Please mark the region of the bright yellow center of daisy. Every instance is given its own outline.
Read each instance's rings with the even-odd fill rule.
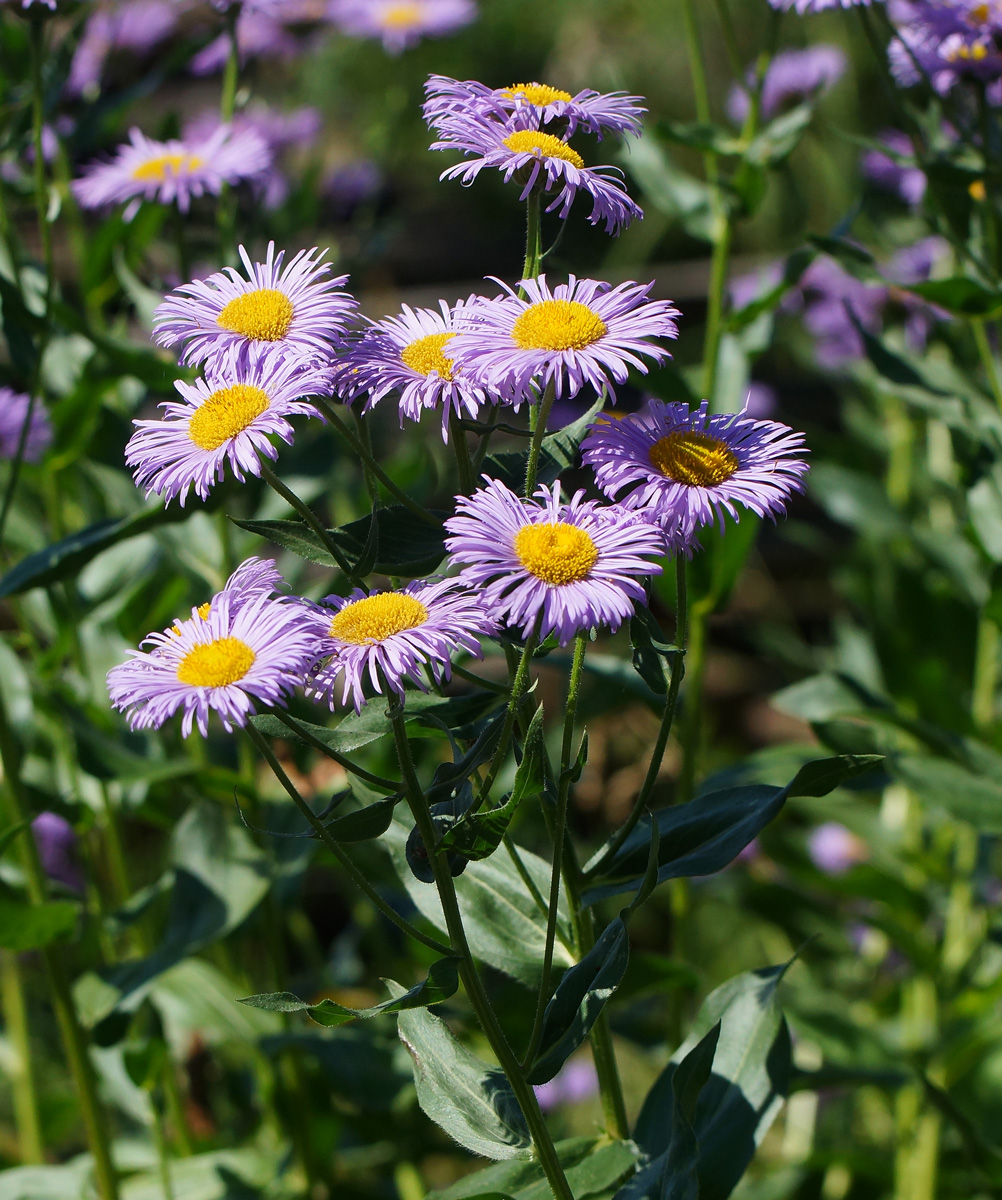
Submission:
[[[519,315],[512,329],[512,339],[519,348],[525,350],[550,350],[554,351],[581,350],[597,341],[607,333],[607,326],[600,316],[586,305],[576,301],[547,299],[532,304]]]
[[[444,381],[452,381],[453,360],[444,354],[444,348],[450,339],[455,336],[453,332],[443,332],[425,336],[410,343],[401,350],[401,359],[407,367],[422,375],[428,375],[435,370]]]
[[[211,642],[194,646],[184,657],[177,668],[177,679],[184,684],[197,687],[223,687],[237,682],[243,678],[252,667],[256,659],[255,651],[239,638],[223,637]]]
[[[554,135],[527,130],[520,130],[512,133],[503,139],[503,145],[516,153],[530,153],[539,158],[555,158],[568,162],[579,169],[584,168],[584,161],[578,153]]]
[[[378,643],[393,635],[418,627],[426,622],[429,615],[425,606],[413,596],[391,592],[385,592],[366,597],[345,606],[332,619],[329,631],[331,637],[351,644],[362,645]]]
[[[288,332],[294,316],[294,305],[284,293],[276,289],[263,288],[247,292],[232,299],[224,306],[217,318],[217,324],[222,328],[242,335],[253,340],[272,342],[281,341]]]
[[[557,89],[545,84],[535,83],[515,83],[502,90],[502,94],[511,98],[520,98],[535,106],[544,107],[549,104],[560,101],[569,101],[573,98],[570,93]]]
[[[968,14],[967,21],[972,24],[983,24],[987,22],[991,13],[991,9],[989,3],[982,3],[972,8]]]
[[[589,534],[583,528],[564,522],[554,522],[527,525],[520,529],[514,540],[515,552],[523,566],[535,577],[550,585],[561,586],[586,579],[599,556],[597,547]]]
[[[206,601],[195,609],[197,614],[203,621],[208,619],[211,607],[211,601]],[[179,625],[175,624],[172,628],[172,632],[177,636],[180,636],[182,631]]]
[[[163,182],[170,176],[174,177],[197,170],[204,165],[204,160],[197,156],[186,153],[174,153],[160,156],[146,161],[135,168],[132,173],[133,179],[143,182]]]
[[[214,391],[193,414],[190,419],[188,433],[191,440],[200,448],[207,451],[215,450],[252,424],[254,420],[268,409],[270,401],[266,392],[255,386],[244,384],[237,384]]]
[[[740,464],[738,459],[723,441],[707,434],[692,432],[675,432],[662,437],[649,450],[650,463],[663,475],[675,482],[688,486],[707,487],[724,483],[736,472]]]
[[[390,29],[408,28],[418,23],[421,19],[423,14],[419,5],[411,3],[402,3],[390,7],[383,12],[381,19],[383,26]]]

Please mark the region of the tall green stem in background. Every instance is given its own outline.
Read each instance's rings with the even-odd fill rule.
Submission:
[[[220,115],[223,123],[230,124],[234,118],[240,66],[240,53],[237,27],[242,5],[239,1],[229,5],[225,15],[229,51],[224,71],[220,101]],[[225,184],[220,193],[218,207],[218,224],[222,260],[232,266],[236,261],[236,223],[237,213],[236,196],[231,187]]]
[[[44,1151],[31,1052],[27,1008],[20,965],[16,953],[0,950],[0,994],[6,1031],[17,1061],[11,1065],[10,1078],[20,1158],[23,1164],[39,1164],[44,1162]]]

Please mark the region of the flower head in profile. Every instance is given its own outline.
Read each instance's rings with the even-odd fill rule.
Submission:
[[[433,130],[440,131],[446,127],[450,117],[476,110],[504,121],[515,111],[529,112],[540,130],[571,136],[579,129],[602,137],[605,133],[639,135],[645,108],[640,97],[621,92],[601,93],[593,89],[584,89],[574,94],[545,83],[514,83],[504,87],[492,89],[475,80],[460,81],[447,76],[431,75],[425,85],[426,100],[422,109],[426,121]]]
[[[653,400],[643,412],[592,425],[582,445],[582,460],[593,468],[600,489],[626,507],[641,511],[669,529],[679,526],[688,533],[716,521],[722,525],[725,512],[737,520],[739,505],[763,517],[782,513],[792,492],[803,490],[803,478],[808,469],[803,435],[777,422],[752,419],[743,414],[709,414],[705,400],[694,412],[686,403]]]
[[[780,51],[772,61],[763,80],[761,96],[761,115],[769,120],[788,106],[830,88],[841,79],[847,68],[846,54],[836,45],[816,44],[802,49]],[[737,125],[743,124],[749,113],[751,102],[748,88],[736,84],[729,97],[727,106],[728,116]],[[753,87],[755,80],[755,69],[751,68],[746,83]]]
[[[348,401],[364,395],[366,412],[392,393],[398,394],[401,426],[405,418],[418,422],[424,411],[431,409],[441,412],[443,440],[448,441],[450,416],[475,418],[486,399],[484,389],[455,363],[449,352],[450,343],[456,334],[457,322],[479,298],[471,298],[452,307],[441,300],[440,310],[403,308],[399,315],[376,321],[340,356],[334,379],[334,389]]]
[[[416,44],[424,37],[447,35],[471,23],[478,14],[473,0],[329,0],[327,16],[342,32],[350,36],[379,38],[388,54],[396,55]]]
[[[29,396],[7,387],[0,387],[0,458],[11,459],[15,457],[23,435],[25,437],[23,455],[24,461],[34,462],[39,460],[52,441],[52,428],[44,405],[38,400],[32,407]],[[26,436],[23,431],[27,421],[28,427]]]
[[[537,399],[535,391],[552,385],[556,398],[572,396],[586,387],[614,394],[615,385],[625,382],[630,368],[647,373],[645,358],[660,363],[670,356],[658,340],[677,337],[677,310],[670,302],[648,299],[653,284],[641,285],[629,282],[617,285],[571,277],[567,283],[550,288],[544,276],[521,281],[524,299],[502,282],[508,295],[473,306],[450,347],[450,353],[462,370],[467,370],[513,405]]]
[[[227,598],[234,613],[240,605],[263,596],[270,597],[285,589],[287,585],[277,567],[275,560],[252,557],[240,564],[229,577],[221,591],[208,600],[192,608],[190,618],[206,620],[214,605],[224,594]],[[180,636],[181,628],[179,623],[173,623],[165,632]]]
[[[224,186],[251,179],[268,169],[271,163],[271,154],[262,138],[252,130],[235,131],[224,124],[206,139],[191,142],[175,139],[164,142],[153,141],[134,127],[130,132],[130,142],[120,147],[112,161],[92,165],[72,184],[75,197],[83,207],[97,208],[126,202],[123,218],[132,220],[144,199],[166,205],[175,204],[182,213],[188,212],[192,199],[208,194],[218,195]]]
[[[644,577],[661,572],[658,560],[666,553],[667,541],[660,528],[620,506],[604,506],[585,500],[583,491],[564,503],[557,486],[539,488],[533,501],[523,500],[498,480],[490,480],[470,497],[458,497],[457,514],[444,523],[450,535],[445,543],[452,562],[461,566],[460,580],[481,593],[482,605],[496,617],[520,629],[526,638],[536,629],[541,640],[554,633],[564,646],[579,632],[604,625],[614,630],[634,612],[633,601],[645,598]]]
[[[207,736],[209,713],[216,711],[226,732],[245,725],[260,703],[269,706],[281,705],[303,679],[314,658],[315,642],[306,604],[292,599],[271,599],[261,594],[247,601],[225,590],[212,600],[210,611],[203,619],[199,614],[163,633],[151,633],[142,644],[151,649],[134,651],[130,660],[111,669],[107,677],[112,706],[126,713],[131,729],[159,728],[179,710],[183,712],[182,733],[187,738],[196,722],[202,735]]]
[[[280,348],[299,360],[329,361],[356,307],[355,298],[343,290],[348,276],[329,277],[331,267],[316,248],[300,251],[285,265],[285,251],[276,254],[271,242],[263,263],[253,262],[243,246],[239,248],[245,274],[231,267],[179,287],[154,312],[154,338],[160,346],[170,347],[182,344],[182,363],[210,363],[223,353],[255,346]]]
[[[494,632],[495,624],[486,613],[481,598],[458,586],[455,580],[417,581],[400,590],[368,593],[356,588],[348,597],[330,596],[313,609],[313,629],[319,664],[311,673],[307,685],[307,694],[330,705],[351,703],[358,712],[373,694],[382,695],[385,687],[403,697],[407,682],[426,692],[421,670],[426,670],[437,684],[451,677],[451,656],[461,652],[481,658],[480,638]]]
[[[537,114],[521,107],[503,121],[487,110],[455,110],[436,122],[440,138],[431,145],[432,150],[461,150],[468,159],[442,172],[441,179],[459,178],[465,186],[471,184],[484,168],[498,169],[507,183],[514,178],[521,186],[520,200],[539,190],[549,201],[544,208],[566,220],[579,191],[591,198],[590,223],[603,225],[608,233],[615,234],[644,213],[625,191],[620,170],[613,166],[587,167],[580,153],[562,136],[539,129]]]
[[[232,356],[216,362],[203,378],[192,384],[176,381],[183,402],[163,402],[164,419],[135,421],[136,430],[126,447],[126,462],[134,470],[136,485],[147,490],[184,503],[191,488],[204,500],[215,483],[223,479],[227,462],[235,477],[242,482],[247,474],[261,475],[260,456],[274,460],[279,452],[271,440],[274,435],[291,444],[294,434],[288,418],[293,415],[318,416],[316,409],[303,397],[329,394],[330,378],[327,369],[299,364],[279,351],[257,349],[245,357]]]
[[[920,205],[925,195],[928,181],[925,172],[915,163],[913,141],[903,132],[891,129],[879,135],[878,142],[882,149],[869,149],[860,160],[864,176],[879,187],[895,193],[907,204],[912,207]]]

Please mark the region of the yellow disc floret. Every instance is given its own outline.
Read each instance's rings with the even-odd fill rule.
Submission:
[[[425,606],[413,596],[392,592],[385,592],[368,596],[347,605],[333,617],[329,630],[330,637],[356,645],[378,644],[393,635],[418,627],[426,622],[429,615]]]
[[[141,182],[165,182],[168,177],[194,172],[204,165],[204,160],[197,156],[186,153],[177,153],[159,156],[142,163],[133,170],[132,178]]]
[[[584,160],[576,151],[554,135],[527,130],[520,130],[512,133],[503,139],[503,145],[515,153],[529,153],[538,158],[550,158],[564,160],[580,170],[584,167]]]
[[[418,373],[426,376],[435,371],[444,381],[452,381],[453,360],[444,354],[444,348],[450,339],[455,336],[453,332],[443,332],[425,336],[410,343],[401,350],[400,358],[406,366]]]
[[[383,11],[380,18],[382,25],[388,29],[407,29],[420,23],[423,15],[421,7],[414,3],[402,3],[392,6]]]
[[[268,409],[270,401],[266,392],[255,386],[244,384],[237,384],[214,391],[193,414],[190,419],[188,433],[190,438],[199,448],[209,451],[216,450],[252,424],[254,420]]]
[[[585,580],[599,557],[598,548],[586,530],[566,522],[552,522],[527,525],[520,529],[514,540],[515,553],[526,570],[545,583],[560,586]]]
[[[723,441],[710,435],[696,432],[675,432],[660,438],[649,450],[649,461],[662,475],[678,483],[688,486],[710,487],[727,481],[739,468],[739,460]]]
[[[530,104],[540,107],[559,101],[569,101],[573,98],[570,93],[545,84],[534,82],[532,83],[515,83],[501,90],[503,95],[515,99],[522,99]]]
[[[217,324],[222,328],[254,340],[270,342],[281,341],[287,334],[294,316],[294,306],[287,296],[277,289],[261,288],[239,295],[227,303],[217,317]]]
[[[256,657],[254,650],[240,639],[232,637],[222,637],[211,642],[197,645],[188,651],[178,666],[176,674],[179,682],[196,687],[222,687],[236,683],[243,679],[254,664]]]
[[[564,351],[569,350],[581,350],[597,341],[607,333],[607,326],[600,316],[586,305],[576,301],[549,299],[530,304],[515,321],[512,331],[512,339],[520,349]]]

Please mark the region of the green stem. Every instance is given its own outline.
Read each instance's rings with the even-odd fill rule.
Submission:
[[[20,966],[17,955],[10,951],[0,950],[0,992],[7,1035],[15,1052],[16,1062],[11,1064],[11,1084],[20,1161],[27,1166],[44,1163],[44,1151],[30,1043],[28,1015]],[[31,835],[25,832],[22,837]]]
[[[460,490],[463,495],[471,495],[476,485],[474,470],[465,431],[457,414],[451,414],[450,419],[450,434],[457,462]]]
[[[528,685],[531,661],[539,640],[537,622],[537,628],[526,641],[511,686],[511,691],[500,738],[479,792],[478,807],[489,797],[491,789],[503,764],[509,746],[520,701]]]
[[[535,189],[526,200],[526,249],[522,275],[522,279],[536,279],[540,274],[542,258],[541,247],[541,193]]]
[[[151,1094],[150,1099],[153,1116],[153,1131],[160,1177],[160,1184],[164,1200],[174,1200],[175,1194],[172,1183],[170,1168],[170,1159],[165,1131],[164,1117],[158,1097]]]
[[[476,1016],[512,1088],[526,1121],[537,1157],[552,1191],[559,1200],[573,1200],[573,1194],[565,1176],[534,1092],[497,1019],[478,973],[466,936],[453,878],[445,855],[435,849],[437,841],[433,820],[415,770],[407,737],[402,708],[395,704],[389,709],[402,774],[407,788],[407,798],[433,871],[450,939],[460,959],[460,975]]]
[[[240,59],[237,26],[241,8],[241,3],[232,3],[226,13],[226,32],[229,44],[229,51],[223,77],[220,104],[221,121],[229,124],[233,119],[235,111],[235,103],[239,77]]]
[[[362,583],[355,570],[328,531],[306,503],[284,484],[267,464],[261,462],[261,477],[279,495],[301,516],[306,524],[317,536],[343,573],[351,580],[357,583]]]
[[[742,58],[734,27],[733,20],[726,0],[715,0],[717,10],[723,34],[723,41],[730,68],[739,86],[745,86],[746,72],[745,64]]]
[[[363,447],[364,453],[362,458],[363,476],[373,511],[380,506],[380,498],[378,488],[378,483],[370,465],[375,459],[368,427],[361,412],[356,409],[352,409],[355,421],[359,443]]]
[[[555,381],[552,377],[547,384],[538,408],[531,409],[531,415],[535,421],[526,467],[525,494],[526,499],[531,499],[535,490],[540,456],[549,416],[555,397]]]
[[[705,599],[694,604],[691,609],[686,650],[686,689],[681,722],[681,741],[683,757],[676,795],[676,803],[683,803],[691,798],[697,773],[702,725],[702,706],[704,686],[707,627],[710,607]]]
[[[553,955],[558,917],[561,871],[564,861],[568,803],[570,791],[574,725],[588,637],[586,633],[577,633],[575,641],[564,720],[556,812],[553,831],[553,853],[543,963],[535,1017],[523,1064],[525,1071],[530,1068],[537,1052],[542,1034],[544,1013],[550,997]]]
[[[266,761],[279,782],[307,820],[317,835],[360,889],[383,915],[408,935],[439,954],[451,955],[455,952],[451,947],[424,933],[398,914],[379,894],[312,810],[289,779],[263,736],[251,723],[244,727],[252,741]]]
[[[970,325],[981,362],[994,398],[998,407],[1002,410],[1002,375],[997,358],[992,351],[988,337],[985,322],[980,319],[971,319]]]
[[[398,791],[399,787],[398,783],[365,770],[346,757],[333,750],[292,717],[284,710],[276,709],[273,714],[299,738],[306,742],[314,748],[340,765],[348,772],[352,773],[374,786],[392,793]]]
[[[976,729],[982,734],[990,730],[995,720],[995,703],[999,680],[999,657],[1002,640],[999,627],[989,615],[981,614],[978,624],[971,706],[971,716]]]
[[[613,1137],[626,1140],[630,1135],[629,1121],[607,1013],[603,1008],[591,1029],[589,1039],[599,1084],[599,1091],[608,1133]],[[579,952],[583,958],[595,945],[594,920],[592,908],[583,909],[577,906],[576,925],[578,934]]]
[[[102,1200],[118,1200],[118,1183],[111,1155],[105,1116],[98,1097],[96,1081],[88,1053],[86,1040],[74,1006],[63,953],[49,946],[40,951],[45,966],[54,1009],[93,1159],[97,1191]],[[10,824],[29,824],[31,817],[30,803],[20,776],[21,752],[8,722],[3,697],[0,691],[0,763],[2,763]],[[34,839],[29,830],[18,839],[28,896],[33,907],[46,903],[48,895],[47,884]]]
[[[338,415],[331,404],[322,397],[312,397],[311,402],[320,411],[355,454],[362,460],[388,492],[403,505],[427,523],[437,527],[441,526],[441,520],[430,513],[418,503],[405,494],[382,469],[358,438]]]

